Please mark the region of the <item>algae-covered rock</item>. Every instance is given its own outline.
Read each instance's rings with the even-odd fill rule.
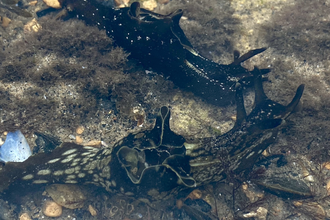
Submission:
[[[66,208],[73,209],[82,208],[86,199],[86,192],[80,187],[76,185],[55,184],[46,187],[46,191],[53,200],[58,204]]]

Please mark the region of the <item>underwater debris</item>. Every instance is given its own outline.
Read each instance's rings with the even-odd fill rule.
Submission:
[[[1,146],[0,151],[0,161],[5,163],[8,162],[22,162],[29,158],[30,157],[32,153],[30,148],[24,136],[21,132],[21,131],[18,130],[14,132],[9,132],[7,135],[5,143]]]

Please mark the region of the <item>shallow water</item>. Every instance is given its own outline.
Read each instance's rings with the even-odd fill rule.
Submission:
[[[35,131],[53,136],[63,142],[76,142],[103,141],[103,147],[109,147],[128,134],[151,126],[159,108],[164,105],[172,107],[171,129],[188,138],[213,136],[227,131],[234,125],[235,106],[216,107],[174,86],[172,82],[153,72],[146,74],[143,68],[134,60],[126,61],[127,55],[122,50],[113,47],[110,39],[94,27],[86,27],[82,22],[50,20],[56,15],[51,14],[37,20],[43,28],[37,33],[23,32],[24,26],[30,19],[18,16],[4,8],[0,10],[13,20],[7,28],[1,28],[1,44],[4,49],[0,53],[2,67],[0,73],[1,132],[19,129],[25,134],[31,147],[44,146],[36,143]],[[288,163],[284,166],[277,166],[277,158],[260,162],[247,183],[262,174],[267,177],[276,176],[280,178],[293,177],[301,180],[311,187],[313,198],[292,201],[291,194],[280,197],[263,191],[255,185],[242,184],[234,179],[229,179],[224,183],[216,183],[200,188],[204,198],[212,206],[211,217],[234,219],[234,214],[246,219],[259,209],[261,214],[267,210],[266,219],[327,219],[329,204],[327,186],[330,173],[327,164],[329,160],[328,150],[329,118],[328,42],[329,20],[327,3],[302,1],[264,1],[256,2],[207,0],[202,2],[192,1],[173,1],[156,9],[156,12],[167,13],[176,8],[184,8],[184,16],[180,24],[191,43],[201,54],[219,63],[231,63],[233,59],[233,50],[237,49],[243,54],[251,49],[267,47],[265,52],[244,63],[249,69],[255,66],[272,69],[263,85],[269,98],[284,104],[288,103],[299,84],[304,83],[306,87],[299,110],[288,119],[288,126],[282,130],[274,144],[267,151],[266,156],[284,155]],[[193,205],[178,209],[176,198],[148,204],[115,194],[110,194],[101,188],[87,186],[89,194],[83,208],[71,210],[64,208],[61,219],[190,219],[185,212],[201,208]],[[49,219],[40,212],[42,205],[47,196],[43,196],[44,186],[35,188],[17,189],[10,193],[0,195],[0,202],[8,201],[9,206],[0,204],[2,219],[16,219],[19,214],[26,212],[34,219]],[[247,109],[251,109],[254,93],[246,90],[245,101]],[[27,10],[34,13],[37,7],[46,8],[41,1],[35,6],[29,6]],[[95,218],[88,210],[88,205],[92,205],[99,213]],[[140,114],[145,116],[142,127],[137,126]],[[81,135],[75,131],[81,124],[85,129]],[[132,114],[132,109],[138,109],[139,115]],[[4,213],[14,213],[7,218]]]

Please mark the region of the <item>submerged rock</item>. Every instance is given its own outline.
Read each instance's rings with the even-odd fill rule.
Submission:
[[[62,206],[70,209],[74,209],[81,208],[84,206],[84,202],[86,201],[86,198],[84,190],[80,187],[76,185],[56,184],[51,185],[46,187],[46,191],[53,200],[58,204]]]
[[[42,211],[44,214],[45,215],[49,217],[58,217],[62,215],[62,206],[61,206],[55,202],[53,201],[46,201],[43,206]]]

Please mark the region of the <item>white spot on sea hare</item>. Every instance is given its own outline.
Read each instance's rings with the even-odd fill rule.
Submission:
[[[61,163],[65,163],[69,162],[74,158],[72,157],[67,157],[67,158],[61,161]]]
[[[32,182],[35,184],[41,184],[48,183],[48,181],[46,180],[36,180]]]
[[[64,171],[62,170],[57,170],[59,171],[55,171],[53,174],[56,176],[63,175]]]
[[[63,172],[65,172],[65,174],[70,174],[74,173],[74,168],[71,168],[67,169]]]
[[[53,159],[47,162],[50,164],[50,163],[54,163],[60,160],[62,158],[57,158]]]
[[[62,154],[62,156],[68,155],[73,153],[77,151],[77,149],[71,149],[67,151]]]
[[[51,173],[51,170],[47,169],[43,170],[38,171],[37,175],[47,175]]]
[[[77,177],[74,175],[68,175],[67,178],[67,180],[74,179]]]
[[[83,178],[87,175],[84,173],[79,173],[78,176],[79,178]]]
[[[33,175],[31,174],[29,174],[21,178],[24,180],[29,180],[33,178]]]

